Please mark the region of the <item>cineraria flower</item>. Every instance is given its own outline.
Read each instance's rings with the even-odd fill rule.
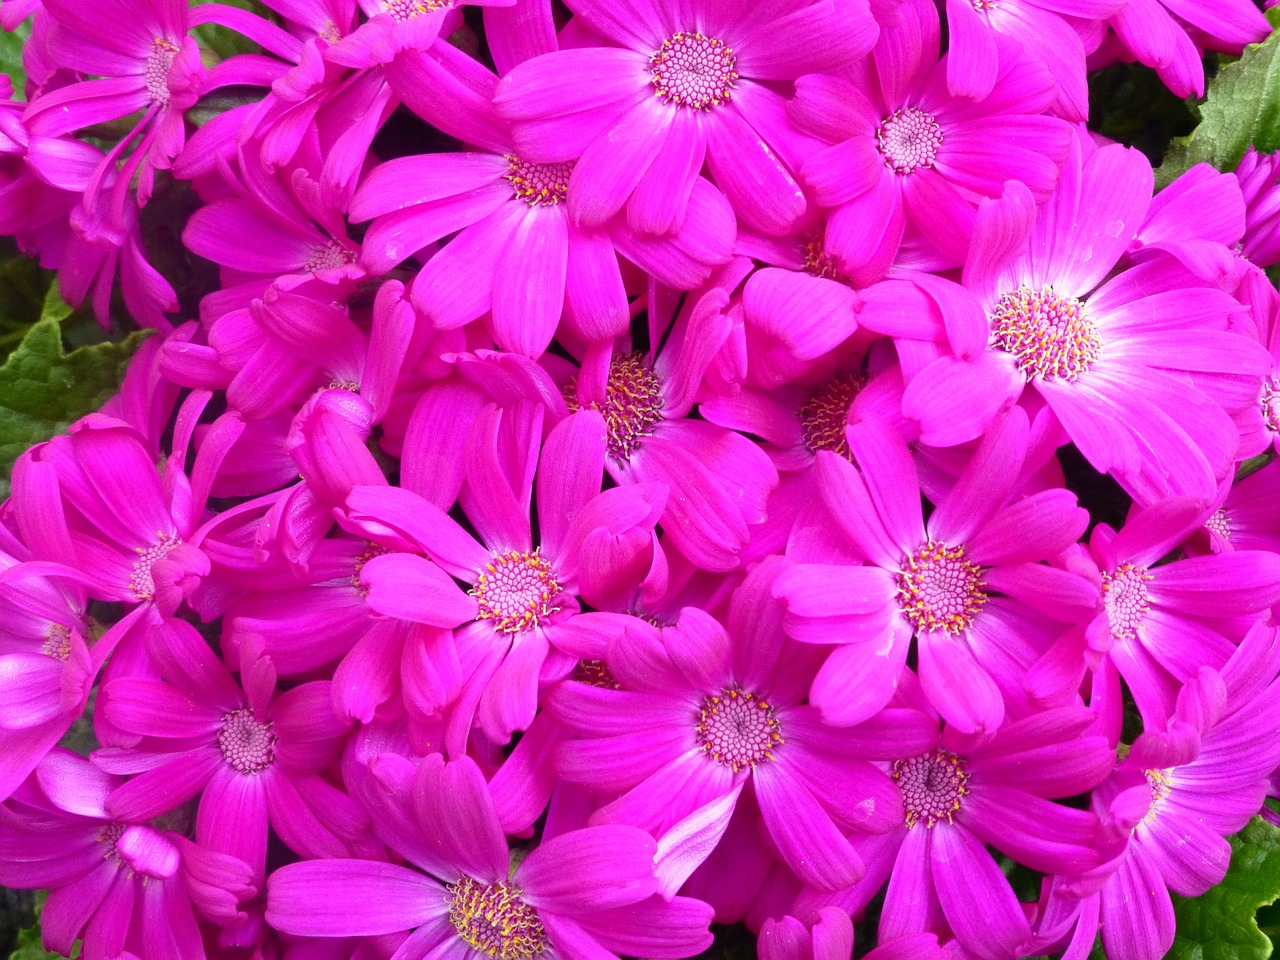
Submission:
[[[837,644],[815,679],[809,696],[829,723],[858,723],[888,704],[906,662],[912,636],[918,638],[920,683],[931,704],[954,727],[966,733],[994,733],[1001,725],[1008,704],[1025,710],[1024,673],[1065,626],[1090,613],[1097,601],[1096,589],[1082,577],[1040,564],[1075,542],[1089,521],[1068,490],[1051,489],[1014,500],[1027,450],[1028,424],[1024,413],[1016,407],[995,424],[958,481],[924,523],[916,468],[904,441],[890,426],[868,419],[846,429],[851,461],[827,450],[816,455],[817,486],[832,518],[866,565],[798,564],[780,577],[775,591],[787,604],[786,628],[792,637],[810,643]]]
[[[1124,0],[946,0],[949,46],[947,82],[953,96],[984,98],[998,85],[1000,55],[996,34],[1002,34],[1023,47],[1028,57],[1046,65],[1058,89],[1054,110],[1069,121],[1084,121],[1089,115],[1085,65],[1086,49],[1073,23],[1102,20],[1127,6]]]
[[[1174,703],[1178,684],[1192,680],[1201,666],[1220,668],[1231,654],[1234,645],[1223,633],[1237,617],[1257,617],[1280,600],[1280,555],[1264,550],[1243,550],[1158,563],[1204,520],[1204,503],[1183,498],[1166,500],[1129,517],[1119,533],[1099,523],[1090,535],[1089,550],[1100,571],[1103,608],[1086,628],[1086,642],[1093,653],[1109,655],[1123,675],[1148,727],[1164,724]]]
[[[605,425],[599,414],[583,411],[557,424],[537,454],[542,418],[540,409],[524,403],[501,411],[492,404],[482,411],[466,454],[467,472],[459,503],[479,535],[475,538],[433,503],[405,488],[358,485],[347,498],[346,523],[388,547],[423,552],[431,561],[410,553],[389,552],[366,561],[359,576],[371,608],[385,615],[441,628],[472,620],[457,631],[439,630],[423,664],[438,688],[430,709],[452,706],[447,736],[450,750],[461,755],[474,717],[494,742],[505,743],[531,723],[537,710],[539,682],[564,676],[566,656],[557,649],[562,632],[574,633],[579,571],[593,580],[616,580],[615,593],[641,574],[624,551],[612,555],[594,543],[598,531],[629,522],[651,533],[666,494],[657,484],[640,485],[606,499],[611,510],[593,508],[606,495],[599,492]],[[537,544],[529,514],[537,463]],[[463,596],[446,574],[472,585]],[[584,567],[604,561],[612,565],[587,572]],[[592,617],[610,619],[620,615],[599,613]]]
[[[825,229],[825,248],[858,286],[881,278],[895,258],[908,220],[954,263],[964,262],[973,218],[973,201],[980,196],[998,196],[1007,180],[1023,181],[1039,202],[1050,194],[1067,151],[1070,133],[1067,123],[1044,113],[1055,95],[1052,79],[1041,64],[1022,55],[1013,41],[1000,43],[1000,70],[993,90],[979,101],[948,95],[942,78],[948,59],[938,60],[939,24],[933,0],[916,0],[901,6],[898,25],[883,30],[880,44],[860,70],[848,69],[846,77],[808,76],[796,82],[796,97],[788,106],[789,115],[804,130],[835,144],[806,158],[800,174],[817,204],[833,208]]]
[[[1203,535],[1194,534],[1186,548],[1191,552],[1203,552],[1206,544],[1213,554],[1241,549],[1280,554],[1280,519],[1275,508],[1280,492],[1280,464],[1273,461],[1257,471],[1234,483],[1224,482],[1202,527]]]
[[[1259,267],[1265,268],[1280,261],[1280,158],[1275,154],[1262,154],[1250,145],[1234,172],[1234,176],[1239,182],[1246,206],[1245,231],[1240,250],[1241,255]]]
[[[259,881],[265,874],[269,825],[288,846],[307,857],[349,855],[368,824],[363,810],[319,774],[342,750],[348,725],[334,714],[329,680],[305,683],[277,695],[274,666],[256,650],[240,650],[242,689],[192,626],[172,619],[149,629],[146,646],[159,675],[117,677],[104,682],[98,707],[113,726],[139,740],[135,746],[112,747],[94,752],[94,764],[113,773],[136,774],[105,796],[105,808],[118,819],[134,821],[165,815],[199,793],[195,834],[200,844],[232,855],[248,864]]]
[[[592,29],[618,45],[557,51],[518,65],[501,82],[494,102],[512,123],[518,156],[539,163],[577,161],[569,181],[569,214],[582,224],[600,226],[626,206],[629,223],[641,231],[662,235],[684,223],[690,194],[705,161],[738,215],[749,225],[769,235],[784,234],[805,210],[805,199],[793,175],[809,144],[788,126],[783,101],[770,85],[844,64],[869,51],[878,31],[865,2],[854,0],[833,4],[795,2],[770,7],[728,6],[713,0],[682,4],[667,0],[635,0],[623,6],[592,0],[574,0],[569,8]],[[792,40],[820,36],[821,43]]]
[[[982,201],[961,288],[934,277],[928,290],[939,299],[954,356],[940,356],[912,378],[903,397],[903,413],[921,423],[923,443],[948,447],[980,435],[995,413],[1032,387],[1054,412],[1071,440],[1098,471],[1111,473],[1142,505],[1179,493],[1210,497],[1233,462],[1237,433],[1224,407],[1239,399],[1239,378],[1259,376],[1270,368],[1270,356],[1254,341],[1229,328],[1244,307],[1223,291],[1206,285],[1169,255],[1156,255],[1131,268],[1114,271],[1151,203],[1152,174],[1149,162],[1138,151],[1111,144],[1091,152],[1077,137],[1054,196],[1036,212],[1026,189],[1013,182],[1001,201]]]
[[[1111,772],[1115,755],[1106,738],[1089,733],[1095,717],[1084,707],[1069,707],[1033,715],[1004,726],[983,746],[965,749],[966,739],[945,731],[941,748],[924,754],[902,749],[891,773],[904,798],[905,822],[896,835],[900,843],[887,889],[879,927],[882,942],[905,935],[933,932],[939,914],[969,954],[985,960],[1006,960],[1025,955],[1031,936],[1027,915],[985,845],[991,845],[1017,862],[1046,873],[1074,875],[1094,867],[1099,861],[1099,819],[1090,813],[1050,801],[1088,791]]]
[[[61,563],[88,586],[88,593],[98,599],[137,604],[136,617],[152,606],[164,617],[172,614],[209,571],[209,559],[189,541],[204,503],[194,503],[179,455],[167,461],[163,478],[140,436],[128,428],[110,423],[103,425],[84,425],[70,436],[58,436],[25,452],[14,466],[12,503],[18,528],[36,558]]]
[[[654,841],[640,830],[623,826],[591,827],[548,836],[513,869],[491,795],[475,762],[468,757],[446,764],[438,753],[421,761],[411,791],[400,807],[406,820],[399,829],[407,844],[401,853],[416,868],[369,860],[324,860],[289,864],[273,872],[268,882],[267,922],[282,932],[313,937],[375,936],[413,929],[396,954],[404,960],[447,955],[463,960],[527,960],[559,956],[684,958],[710,947],[711,909],[699,901],[679,896],[665,901],[655,894]]]
[[[730,334],[731,319],[725,312],[728,288],[736,286],[749,264],[739,259],[714,275],[706,288],[687,299],[677,317],[660,287],[649,299],[650,352],[631,351],[628,339],[589,346],[577,371],[561,367],[562,387],[571,408],[596,409],[604,418],[605,434],[602,438],[604,468],[619,486],[659,482],[670,490],[661,521],[666,538],[694,564],[708,571],[728,571],[738,566],[740,553],[750,541],[752,527],[765,521],[767,496],[777,484],[777,472],[764,451],[740,433],[689,417],[699,385],[716,352]]]
[[[1054,928],[1066,912],[1075,925],[1048,940],[1071,938],[1072,947],[1092,944],[1100,929],[1107,956],[1157,960],[1168,952],[1175,934],[1175,918],[1169,890],[1184,897],[1197,897],[1224,879],[1232,853],[1226,837],[1239,831],[1261,809],[1273,769],[1280,760],[1280,722],[1274,710],[1280,650],[1275,628],[1258,623],[1219,671],[1205,666],[1178,692],[1176,708],[1166,725],[1149,723],[1110,778],[1093,794],[1093,807],[1122,844],[1119,852],[1078,880],[1055,884],[1043,924]],[[1061,948],[1050,943],[1046,952]]]
[[[930,750],[937,740],[933,722],[917,710],[892,708],[873,714],[862,726],[836,729],[823,724],[816,709],[802,703],[817,661],[816,652],[786,641],[781,629],[781,608],[769,592],[785,562],[775,558],[756,567],[732,598],[727,630],[699,608],[685,608],[674,626],[659,630],[637,620],[609,646],[605,661],[618,689],[566,682],[553,690],[547,702],[556,719],[580,738],[560,744],[555,767],[561,779],[616,799],[599,809],[591,823],[632,823],[659,837],[697,832],[696,854],[681,861],[660,845],[659,863],[666,884],[668,869],[680,883],[721,839],[739,796],[748,788],[758,801],[764,827],[784,861],[806,882],[827,890],[845,887],[861,878],[864,866],[842,831],[884,832],[897,816],[897,799],[886,777],[867,761],[889,759],[902,750]]]
[[[224,925],[244,918],[237,907],[256,893],[249,867],[234,857],[207,850],[176,833],[138,819],[110,817],[104,806],[105,797],[122,782],[68,751],[55,749],[46,757],[22,791],[0,808],[0,842],[7,854],[0,862],[0,882],[7,886],[51,890],[39,917],[45,947],[69,957],[78,941],[84,960],[115,960],[123,955],[147,960],[202,960],[206,954],[194,911]]]

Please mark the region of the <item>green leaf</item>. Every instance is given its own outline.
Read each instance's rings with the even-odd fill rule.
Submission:
[[[15,459],[27,448],[65,430],[71,422],[97,409],[118,389],[128,360],[149,332],[137,331],[121,342],[105,342],[64,353],[60,323],[73,312],[58,293],[56,285],[49,290],[40,320],[32,326],[0,369],[0,496],[8,496],[9,474]]]
[[[32,924],[18,933],[16,949],[10,954],[10,960],[62,960],[62,955],[50,952],[44,949],[39,922],[39,918],[43,905],[45,895],[41,894],[35,908],[36,918]],[[73,950],[73,955],[78,954],[79,950]]]
[[[1177,919],[1177,936],[1166,960],[1267,960],[1273,949],[1272,941],[1257,927],[1256,912],[1280,898],[1280,830],[1256,815],[1243,831],[1229,839],[1232,847],[1230,869],[1221,883],[1200,897],[1192,898],[1173,897]]]
[[[1235,477],[1235,481],[1239,481],[1259,471],[1274,459],[1274,455],[1269,450],[1267,452],[1246,460],[1241,463],[1238,468]]]
[[[237,54],[259,52],[257,44],[245,37],[216,23],[206,23],[195,27],[192,33],[200,47],[213,53],[216,59],[226,59]],[[191,5],[198,6],[212,2],[216,2],[250,11],[261,16],[266,12],[261,5],[252,0],[194,0]]]
[[[1250,144],[1266,154],[1280,150],[1280,33],[1273,32],[1264,42],[1248,46],[1238,60],[1224,67],[1208,85],[1206,100],[1200,105],[1201,121],[1190,135],[1173,140],[1156,175],[1157,187],[1163,187],[1197,163],[1208,162],[1221,171],[1233,171]],[[1273,28],[1280,26],[1280,9],[1273,9],[1266,13]]]
[[[0,72],[10,77],[13,85],[15,96],[19,99],[25,99],[24,94],[26,75],[22,65],[22,49],[31,32],[31,20],[27,19],[12,32],[0,31]]]

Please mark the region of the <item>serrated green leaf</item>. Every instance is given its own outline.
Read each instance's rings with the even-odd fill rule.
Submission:
[[[1208,85],[1207,96],[1200,108],[1201,120],[1191,134],[1173,140],[1161,166],[1156,171],[1156,186],[1163,187],[1197,163],[1208,162],[1223,171],[1233,171],[1250,144],[1267,153],[1280,150],[1280,33],[1274,32],[1263,43],[1248,46],[1239,60],[1224,67]],[[1273,28],[1280,26],[1280,9],[1271,9],[1267,15]]]
[[[45,897],[42,893],[36,905],[36,919],[30,926],[20,931],[17,937],[17,946],[10,955],[10,960],[63,960],[62,955],[45,950],[43,945],[39,919]],[[73,955],[78,954],[79,950],[73,950]]]
[[[1229,839],[1232,849],[1230,869],[1222,882],[1202,896],[1194,898],[1174,897],[1178,934],[1166,960],[1267,960],[1273,949],[1272,941],[1257,927],[1256,912],[1280,898],[1280,830],[1256,816],[1243,831]]]
[[[127,362],[148,332],[137,331],[121,342],[100,343],[64,353],[60,325],[73,311],[61,298],[55,285],[49,292],[41,319],[28,330],[19,345],[0,368],[0,496],[8,496],[9,474],[15,460],[27,448],[65,430],[71,422],[99,408],[119,387]]]

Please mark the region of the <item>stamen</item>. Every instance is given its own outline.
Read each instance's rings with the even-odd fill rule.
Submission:
[[[838,259],[826,252],[823,234],[818,234],[800,246],[803,259],[802,269],[811,276],[833,280],[848,285],[852,285],[852,279],[840,269]]]
[[[1205,521],[1204,526],[1209,530],[1219,535],[1223,540],[1230,541],[1231,535],[1231,527],[1229,519],[1226,514],[1224,509],[1220,508]]]
[[[606,663],[600,659],[581,659],[575,669],[573,676],[573,680],[604,689],[622,690],[622,687],[613,676]]]
[[[944,819],[950,824],[961,807],[961,798],[968,793],[967,784],[969,776],[959,758],[945,751],[934,752],[894,762],[892,774],[902,793],[907,826],[913,827],[922,822],[926,828],[931,828]]]
[[[542,164],[529,162],[510,154],[506,156],[508,171],[503,177],[512,184],[514,196],[532,206],[556,206],[567,199],[569,179],[574,165],[571,161]]]
[[[969,628],[987,600],[985,585],[978,566],[967,560],[962,547],[951,548],[944,543],[928,541],[913,554],[903,559],[896,581],[898,585],[896,598],[904,615],[917,631],[928,632],[942,631],[956,636]]]
[[[164,38],[154,38],[144,68],[144,81],[147,94],[149,99],[163,108],[167,108],[170,101],[170,92],[168,82],[168,75],[179,49],[177,45]]]
[[[356,257],[353,251],[349,250],[336,241],[331,239],[324,244],[318,245],[312,248],[304,267],[305,272],[312,273],[322,269],[332,269],[344,266],[355,262]]]
[[[237,771],[244,774],[257,773],[271,766],[274,760],[274,746],[276,739],[271,722],[264,723],[257,720],[249,709],[242,708],[224,715],[222,724],[217,735],[217,742],[225,761]]]
[[[1046,284],[1038,290],[1025,286],[1000,297],[991,316],[991,327],[994,346],[1014,356],[1019,368],[1028,379],[1064,380],[1073,381],[1089,370],[1100,354],[1102,345],[1096,325],[1089,317],[1081,301],[1060,295]]]
[[[718,694],[705,697],[697,713],[695,730],[701,750],[716,762],[729,767],[734,772],[774,759],[774,750],[784,743],[773,706],[753,693],[735,687],[724,689]]]
[[[932,115],[915,107],[905,107],[897,110],[883,121],[876,130],[877,147],[889,168],[900,174],[909,174],[918,168],[931,168],[944,139],[942,128]]]
[[[620,462],[628,460],[643,438],[652,434],[654,426],[663,420],[662,409],[661,383],[649,367],[641,353],[634,352],[614,357],[611,362],[606,385],[606,396],[603,404],[593,402],[590,406],[602,413],[606,426],[606,447],[609,454]],[[578,410],[576,379],[564,385],[564,393],[570,412]]]
[[[65,626],[57,623],[48,625],[45,635],[46,639],[41,647],[41,652],[63,663],[69,660],[71,648],[71,630]]]
[[[165,557],[181,544],[181,539],[160,532],[158,542],[148,547],[138,547],[134,549],[139,559],[134,563],[129,585],[136,598],[141,601],[154,600],[155,586],[152,569],[154,564]]]
[[[1260,400],[1262,415],[1268,429],[1274,433],[1280,431],[1280,380],[1273,376],[1268,378],[1263,382]]]
[[[523,902],[520,889],[505,881],[489,884],[483,884],[469,877],[463,877],[447,888],[451,896],[449,919],[461,939],[471,947],[496,960],[533,960],[547,950],[548,942],[544,927],[536,910]]]
[[[100,829],[95,838],[96,842],[102,844],[105,848],[102,859],[111,861],[116,867],[127,867],[126,863],[119,853],[117,847],[118,842],[127,828],[129,824],[118,822],[109,822]]]
[[[506,633],[518,633],[538,626],[559,609],[555,602],[562,589],[555,577],[550,562],[541,556],[539,550],[519,551],[513,549],[495,556],[479,573],[476,583],[469,594],[477,600],[479,608],[477,619],[493,621],[494,629]]]
[[[1133,640],[1149,607],[1147,583],[1153,579],[1147,569],[1127,562],[1117,567],[1115,573],[1103,573],[1101,588],[1105,610],[1113,638]]]
[[[1172,788],[1171,777],[1175,769],[1171,767],[1162,769],[1150,769],[1143,772],[1151,790],[1151,801],[1147,812],[1140,822],[1139,826],[1151,823],[1157,816],[1165,804]]]
[[[451,0],[384,0],[384,10],[396,21],[405,22],[427,13],[443,9],[451,5]]]
[[[739,77],[735,71],[736,57],[731,49],[716,38],[681,31],[663,41],[662,46],[651,55],[649,63],[656,95],[665,102],[700,110],[707,110],[720,105],[729,99]]]
[[[801,420],[804,445],[809,451],[816,453],[820,450],[828,450],[850,460],[850,454],[845,433],[849,410],[853,401],[868,381],[867,377],[855,374],[843,374],[833,379],[815,391],[800,408],[799,413]]]

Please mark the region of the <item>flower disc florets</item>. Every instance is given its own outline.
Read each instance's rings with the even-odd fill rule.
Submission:
[[[1147,583],[1153,579],[1147,568],[1126,563],[1120,565],[1114,573],[1103,573],[1101,587],[1104,606],[1113,638],[1133,639],[1149,607]]]
[[[1261,410],[1264,421],[1269,430],[1273,432],[1280,432],[1280,385],[1275,377],[1268,377],[1263,383],[1260,399]]]
[[[855,374],[844,374],[833,379],[815,391],[800,408],[800,414],[804,444],[809,451],[816,453],[821,450],[828,450],[848,459],[850,454],[845,433],[849,409],[853,401],[867,382],[867,377]]]
[[[244,774],[260,772],[270,766],[274,760],[274,746],[276,739],[272,723],[257,720],[249,709],[241,708],[225,715],[217,734],[217,743],[226,762],[238,772]]]
[[[129,584],[137,600],[153,600],[155,595],[155,584],[152,571],[153,565],[166,557],[183,542],[180,539],[161,532],[157,542],[147,547],[136,547],[135,551],[139,558],[134,562]]]
[[[756,694],[733,687],[705,697],[697,713],[695,731],[700,749],[716,762],[729,767],[735,771],[774,759],[774,750],[783,743],[781,728],[772,706]]]
[[[1046,285],[1037,290],[1025,286],[1000,297],[991,316],[991,328],[994,346],[1014,356],[1019,368],[1028,379],[1064,380],[1073,381],[1089,370],[1100,354],[1102,343],[1096,326],[1079,300],[1058,294],[1051,286]]]
[[[987,600],[985,585],[978,566],[967,560],[962,547],[950,547],[944,543],[928,541],[914,553],[904,558],[896,579],[898,586],[896,598],[904,615],[918,631],[927,632],[943,631],[955,635],[969,628]]]
[[[473,948],[496,960],[533,960],[547,950],[548,942],[544,927],[536,910],[523,902],[520,889],[505,881],[489,884],[483,884],[469,877],[463,877],[447,889],[451,896],[448,917],[461,939]]]
[[[908,828],[921,823],[929,829],[944,818],[949,824],[961,807],[961,798],[969,792],[967,785],[969,776],[959,758],[943,750],[897,761],[893,765],[892,775],[902,793]]]
[[[523,160],[514,155],[507,155],[508,171],[502,176],[512,185],[514,196],[531,206],[555,206],[567,200],[569,179],[574,165],[569,162],[561,162],[541,164]]]
[[[519,551],[513,549],[495,555],[479,574],[470,594],[476,599],[479,609],[477,619],[490,620],[496,630],[506,633],[517,633],[539,626],[559,608],[554,603],[562,588],[554,575],[550,562],[541,556],[539,550]]]
[[[650,56],[649,63],[656,95],[666,102],[699,110],[706,110],[720,105],[729,99],[739,77],[735,71],[736,59],[732,49],[716,38],[681,31],[664,40],[661,47]]]
[[[931,168],[944,139],[942,128],[932,115],[915,107],[905,107],[897,110],[880,123],[876,131],[877,147],[888,167],[900,174],[909,174],[920,168]]]
[[[164,38],[154,38],[144,68],[144,83],[149,100],[163,108],[169,107],[170,93],[168,82],[168,75],[179,49],[175,44]]]
[[[384,7],[387,13],[396,21],[405,22],[422,15],[442,9],[450,5],[450,0],[384,0]]]
[[[589,405],[603,415],[606,427],[606,449],[611,456],[618,460],[628,460],[643,438],[652,434],[654,428],[662,419],[663,400],[661,394],[661,384],[641,353],[634,352],[614,357],[610,363],[604,402]],[[570,411],[577,410],[577,405],[572,383],[566,386]]]

